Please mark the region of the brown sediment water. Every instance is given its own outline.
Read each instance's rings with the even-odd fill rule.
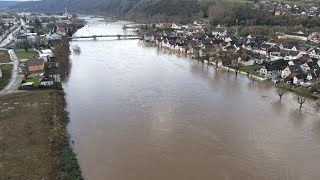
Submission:
[[[272,85],[266,82],[253,82],[244,75],[217,71],[213,67],[188,58],[146,46],[138,40],[97,39],[96,40],[79,40],[71,42],[71,46],[80,46],[81,53],[71,54],[72,66],[70,78],[65,84],[70,120],[69,129],[80,164],[85,179],[96,180],[104,179],[111,180],[186,180],[202,179],[200,180],[225,179],[229,180],[270,179],[315,180],[320,179],[320,116],[313,106],[315,102],[307,101],[300,112],[294,94],[285,94],[281,102]],[[104,23],[98,19],[88,18],[88,25],[78,31],[75,35],[84,35],[123,34],[122,26],[125,22]]]

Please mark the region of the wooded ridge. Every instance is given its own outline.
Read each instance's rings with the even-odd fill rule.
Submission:
[[[44,0],[42,1],[22,2],[22,3],[15,5],[11,7],[13,9],[26,10],[44,12],[62,12],[66,7],[69,12],[80,13],[94,14],[103,15],[112,15],[124,18],[133,19],[139,19],[144,21],[152,19],[154,21],[171,21],[175,19],[179,19],[181,21],[186,21],[193,17],[200,15],[208,10],[207,3],[211,2],[208,0],[138,0],[69,0],[62,0],[58,1],[54,0]]]

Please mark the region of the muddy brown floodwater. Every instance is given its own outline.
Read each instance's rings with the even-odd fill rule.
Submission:
[[[227,180],[271,179],[276,180],[320,180],[320,114],[313,108],[314,102],[307,101],[300,114],[294,94],[285,94],[281,103],[272,85],[265,83],[253,82],[244,75],[240,75],[236,78],[234,74],[216,70],[212,67],[194,60],[149,47],[136,40],[97,39],[72,41],[71,46],[80,46],[81,53],[71,54],[72,66],[70,78],[65,84],[65,89],[71,121],[69,125],[69,132],[75,142],[74,146],[85,179],[98,180],[208,180],[216,179]],[[89,24],[78,31],[76,35],[123,34],[122,26],[125,22],[106,23],[95,18],[87,18]]]

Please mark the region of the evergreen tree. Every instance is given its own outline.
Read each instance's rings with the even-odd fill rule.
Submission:
[[[72,29],[70,28],[68,28],[68,36],[71,37],[72,37],[73,33]]]

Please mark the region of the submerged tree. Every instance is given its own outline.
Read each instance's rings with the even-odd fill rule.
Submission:
[[[276,91],[280,99],[280,102],[282,100],[282,96],[286,93],[287,90],[285,89],[289,89],[288,85],[284,83],[281,83],[277,82],[276,85]]]
[[[276,90],[278,94],[281,102],[282,99],[283,94],[284,96],[285,90],[283,88],[279,87],[278,86]]]
[[[299,103],[300,107],[299,107],[301,111],[302,106],[305,102],[306,100],[307,90],[304,88],[299,88],[297,91],[297,102]]]
[[[297,100],[300,105],[300,109],[301,111],[302,106],[305,102],[306,98],[300,95],[298,95],[297,98]]]
[[[242,66],[238,63],[237,63],[231,67],[233,67],[234,70],[235,68],[235,72],[236,78],[238,74],[241,67]]]

